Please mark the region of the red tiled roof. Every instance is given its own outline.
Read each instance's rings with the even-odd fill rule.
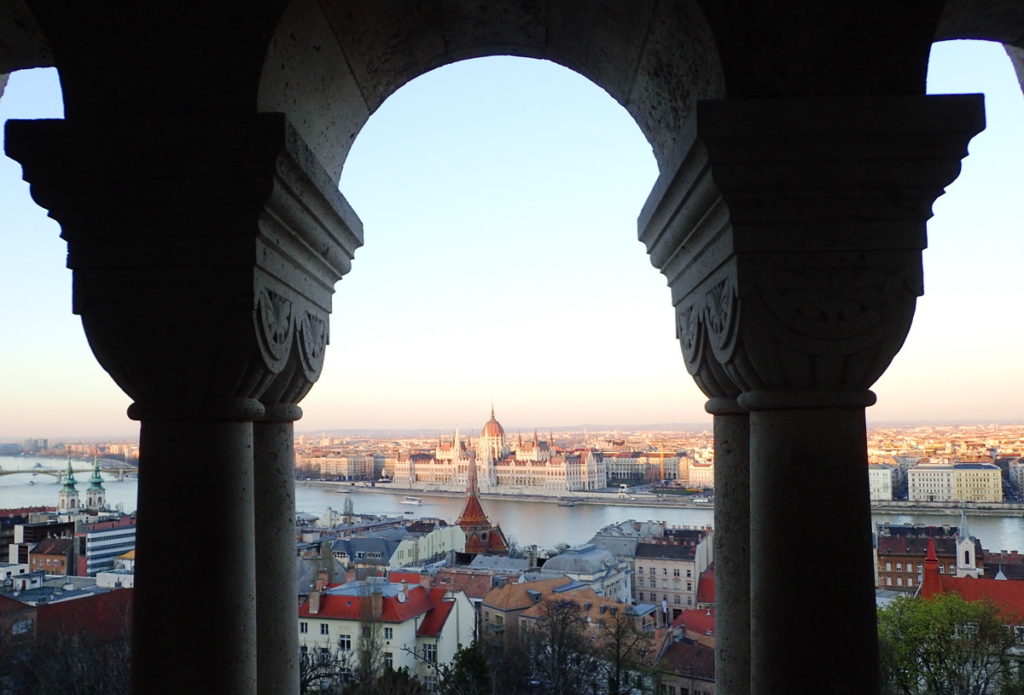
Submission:
[[[699,575],[696,601],[699,603],[715,603],[715,577],[714,562]]]
[[[325,593],[320,596],[320,605],[318,613],[310,613],[308,599],[299,606],[299,617],[317,617],[329,619],[354,620],[363,620],[369,613],[371,605],[365,605],[373,600],[371,596],[357,596]],[[430,611],[431,604],[426,591],[422,586],[417,585],[407,590],[407,601],[401,602],[395,597],[384,596],[381,600],[381,614],[379,620],[383,622],[400,623]]]
[[[417,636],[439,636],[448,617],[454,605],[454,601],[447,601],[443,600],[444,596],[446,592],[443,588],[437,587],[430,590],[430,600],[432,604],[432,608],[422,622],[417,630]]]
[[[683,627],[702,635],[715,636],[715,611],[713,607],[706,609],[691,609],[685,610],[672,622],[671,628]]]
[[[929,542],[921,591],[921,597],[928,598],[943,593],[956,593],[967,601],[989,600],[998,608],[1001,619],[1010,624],[1024,624],[1024,582],[1017,581],[967,577],[956,577],[939,573],[937,559],[933,542]]]
[[[668,646],[658,664],[659,670],[686,677],[695,677],[707,680],[714,680],[715,673],[714,664],[714,656],[715,650],[689,641],[681,641],[672,643]]]
[[[477,495],[474,491],[467,495],[466,503],[457,523],[461,527],[486,525],[490,523],[488,517],[484,512]]]
[[[4,517],[21,516],[33,513],[56,512],[56,508],[49,506],[36,506],[34,507],[24,507],[18,508],[0,509],[0,517]]]
[[[432,579],[432,586],[454,591],[463,591],[469,598],[481,599],[492,589],[492,574],[484,573],[444,571],[438,571]]]
[[[421,575],[417,572],[409,572],[393,571],[388,574],[390,583],[400,583],[404,582],[411,585],[417,585],[421,584]]]

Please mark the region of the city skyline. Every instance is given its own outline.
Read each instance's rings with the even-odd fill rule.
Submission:
[[[675,336],[669,291],[636,240],[636,217],[657,174],[649,146],[623,109],[591,82],[554,64],[525,59],[493,58],[456,63],[416,79],[385,102],[356,139],[340,187],[364,222],[366,242],[337,291],[324,374],[305,401],[296,431],[478,428],[492,402],[507,426],[567,427],[585,424],[709,423],[699,391],[685,371]],[[924,263],[926,288],[908,342],[875,388],[880,403],[867,411],[869,421],[1012,421],[1024,418],[1023,377],[1015,356],[1024,328],[1012,315],[1014,279],[1024,253],[1015,168],[1024,151],[1018,125],[1024,118],[1024,100],[1001,46],[957,44],[933,50],[930,93],[986,91],[988,129],[973,140],[960,177],[936,204]],[[18,165],[5,157],[0,162],[0,204],[8,221],[5,253],[0,262],[0,320],[6,328],[0,438],[133,435],[138,427],[124,415],[129,401],[92,358],[78,319],[70,313],[70,273],[62,266],[65,249],[56,224],[31,202]],[[56,78],[51,70],[14,74],[0,103],[0,119],[62,116]]]

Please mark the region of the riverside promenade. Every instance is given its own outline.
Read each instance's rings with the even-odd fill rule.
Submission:
[[[710,510],[714,508],[713,497],[706,501],[693,501],[695,496],[659,495],[646,491],[571,491],[541,491],[510,487],[499,490],[483,491],[479,494],[484,499],[509,500],[555,504],[635,506]],[[988,503],[968,502],[963,504],[952,502],[916,502],[896,500],[871,502],[872,513],[901,514],[921,514],[959,516],[961,509],[966,509],[971,516],[1012,517],[1024,517],[1024,503]],[[465,489],[431,483],[419,488],[397,487],[390,483],[378,483],[374,485],[362,481],[346,482],[301,480],[296,485],[321,488],[341,492],[346,489],[363,493],[397,494],[424,497],[454,498],[464,496]]]

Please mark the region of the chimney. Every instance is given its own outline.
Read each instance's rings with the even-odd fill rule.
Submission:
[[[319,590],[314,590],[309,593],[308,604],[310,614],[316,614],[319,612],[321,593]]]
[[[382,613],[382,605],[383,595],[379,588],[375,588],[371,595],[371,619],[378,620]]]
[[[321,592],[327,587],[328,581],[328,574],[325,570],[321,570],[317,573],[317,577],[314,584],[314,587],[317,592]]]

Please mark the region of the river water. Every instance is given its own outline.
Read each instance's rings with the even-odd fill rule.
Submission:
[[[485,499],[483,505],[491,520],[500,524],[506,535],[523,545],[536,544],[541,547],[549,547],[561,542],[573,545],[585,542],[599,529],[608,524],[629,519],[644,520],[663,520],[675,525],[705,526],[713,523],[713,512],[708,509],[693,509],[607,505],[578,505],[574,507],[561,507],[549,502]],[[462,510],[463,499],[454,497],[431,497],[416,493],[424,501],[420,507],[400,504],[402,493],[354,491],[344,495],[332,489],[296,486],[296,506],[299,511],[320,515],[329,507],[341,512],[346,498],[352,498],[354,512],[398,516],[412,510],[416,517],[437,517],[453,522]],[[14,475],[0,475],[0,508],[57,504],[59,487],[56,478],[40,474],[33,476],[33,466],[38,460],[49,470],[62,469],[65,463],[56,460],[27,457],[0,457],[1,472],[21,470]],[[1024,550],[1024,519],[1011,517],[969,517],[970,532],[989,550]],[[108,478],[104,483],[109,504],[133,512],[136,506],[137,480],[127,479],[120,482]],[[874,522],[957,525],[960,517],[953,515],[915,515],[875,514]],[[76,473],[80,492],[84,494],[88,473]],[[73,463],[75,469],[91,468],[91,462],[77,461]]]

